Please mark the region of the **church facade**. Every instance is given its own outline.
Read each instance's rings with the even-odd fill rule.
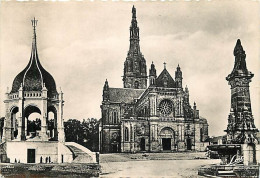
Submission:
[[[149,77],[147,71],[146,61],[140,50],[139,39],[139,29],[136,18],[136,8],[132,7],[132,19],[130,29],[130,47],[124,65],[123,88],[116,88],[110,87],[106,79],[103,90],[103,99],[101,107],[102,116],[99,129],[100,137],[100,153],[121,152],[140,152],[183,151],[193,150],[200,151],[204,151],[207,145],[206,140],[208,137],[208,125],[207,120],[199,116],[199,111],[196,106],[195,101],[193,106],[190,105],[189,96],[189,91],[187,85],[184,89],[182,82],[182,72],[179,64],[176,69],[174,79],[170,74],[166,68],[166,64],[164,64],[164,69],[157,77],[157,72],[154,64],[152,62],[149,72]]]

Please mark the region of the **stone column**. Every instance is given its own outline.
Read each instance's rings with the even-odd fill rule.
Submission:
[[[25,138],[27,135],[27,130],[28,118],[25,117]]]
[[[47,91],[48,91],[46,87],[45,88],[45,84],[43,84],[42,95],[42,101],[41,116],[41,134],[40,132],[41,140],[44,141],[48,141],[47,128]]]
[[[121,152],[124,152],[124,121],[123,120],[120,128],[121,130]],[[122,120],[122,119],[121,118],[121,120]]]
[[[18,120],[17,118],[18,124],[18,130],[17,139],[20,140],[22,139],[22,114],[19,110],[18,115]],[[19,109],[20,111],[20,106]]]
[[[11,115],[8,109],[6,111],[4,123],[3,134],[3,142],[7,141],[11,141],[11,124],[10,120],[11,122],[10,118],[11,120]]]
[[[102,149],[101,151],[102,145],[102,125],[101,124],[103,123],[100,123],[99,126],[99,133],[98,131],[99,135],[99,152],[103,153],[102,152]]]
[[[18,97],[19,95],[18,108],[18,137],[17,135],[18,140],[24,140],[26,139],[25,136],[24,124],[25,126],[24,119],[24,104],[23,97],[24,99],[23,92],[23,88],[22,83],[20,89],[19,87],[19,92]]]
[[[61,142],[65,142],[64,124],[63,117],[63,95],[62,91],[60,91],[59,96],[59,103],[57,120],[58,134],[58,141]]]
[[[200,151],[200,124],[199,123],[195,123],[195,139],[194,137],[195,141],[195,149],[196,151]]]

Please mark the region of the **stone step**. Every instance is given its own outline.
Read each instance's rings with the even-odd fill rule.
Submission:
[[[236,177],[236,174],[232,171],[234,170],[219,170],[218,172],[218,176],[223,177]]]
[[[75,163],[86,163],[91,162],[92,159],[90,155],[89,155],[79,148],[76,147],[72,145],[66,145],[73,153],[74,154],[74,158],[72,162]]]

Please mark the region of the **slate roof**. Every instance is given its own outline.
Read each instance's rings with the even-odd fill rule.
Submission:
[[[165,87],[164,84],[165,79],[167,81],[167,85],[166,88],[175,88],[175,83],[173,79],[169,73],[165,68],[157,78],[156,81],[156,86],[159,87]]]
[[[140,89],[124,88],[109,88],[109,94],[110,102],[122,103],[120,102],[129,103],[133,101],[133,100],[140,97],[141,95],[145,90],[146,89]]]
[[[22,83],[23,85],[23,90],[26,91],[42,91],[44,83],[48,91],[47,94],[49,98],[53,98],[57,93],[55,81],[51,74],[44,69],[41,64],[39,60],[38,55],[36,43],[36,35],[34,30],[34,35],[30,60],[28,64],[23,71],[20,72],[15,78],[13,82],[11,93],[17,93]]]

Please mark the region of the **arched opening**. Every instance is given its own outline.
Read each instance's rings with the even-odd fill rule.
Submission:
[[[118,121],[117,116],[117,112],[115,110],[113,113],[113,124],[117,124],[117,119]]]
[[[129,141],[129,131],[127,127],[125,127],[125,132],[124,130],[125,134],[124,132],[125,137],[125,141]]]
[[[162,129],[159,134],[160,138],[161,138],[162,150],[172,150],[174,148],[175,142],[175,134],[174,130],[168,127],[166,127]]]
[[[146,150],[145,147],[145,138],[143,136],[140,140],[140,151],[145,151]]]
[[[203,128],[200,128],[200,142],[201,142],[205,141],[203,139],[203,134],[204,136],[203,132]]]
[[[36,106],[30,105],[26,107],[24,111],[24,118],[22,122],[22,134],[24,131],[25,138],[28,139],[32,139],[36,137],[39,137],[41,129],[41,112],[39,108]],[[23,133],[22,136],[23,138]]]
[[[47,130],[50,140],[54,140],[57,141],[58,139],[57,123],[57,112],[55,107],[54,106],[50,106],[50,108],[49,106],[47,110],[48,112],[47,122],[48,126],[48,132]]]
[[[16,137],[17,139],[18,131],[18,111],[19,111],[18,107],[13,107],[11,110],[11,140],[15,139]]]

